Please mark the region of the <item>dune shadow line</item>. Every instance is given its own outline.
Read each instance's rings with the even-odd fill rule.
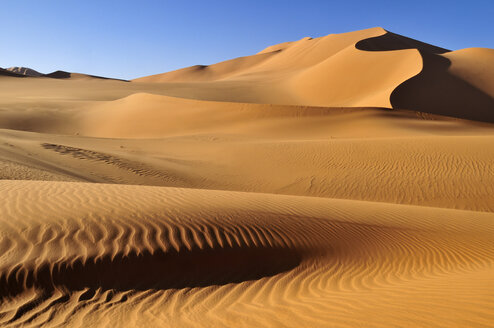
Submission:
[[[0,276],[0,296],[10,296],[18,294],[31,287],[42,290],[47,295],[56,289],[71,291],[88,288],[93,290],[97,289],[123,291],[130,290],[175,289],[221,285],[259,279],[265,277],[272,276],[292,269],[300,264],[301,259],[298,253],[292,249],[281,247],[277,248],[267,247],[233,247],[229,248],[183,250],[179,252],[158,250],[153,253],[146,251],[139,254],[133,253],[126,255],[118,254],[114,257],[108,255],[98,259],[89,258],[84,261],[79,259],[71,263],[67,261],[59,263],[47,263],[30,270],[20,265],[7,275]]]
[[[451,60],[441,55],[450,51],[392,33],[388,32],[383,35],[362,40],[356,43],[355,47],[360,50],[367,51],[388,51],[410,49],[417,49],[422,59],[423,65],[421,72],[400,84],[391,93],[390,100],[392,108],[411,110],[428,113],[486,122],[494,122],[494,99],[490,96],[464,80],[450,73]]]

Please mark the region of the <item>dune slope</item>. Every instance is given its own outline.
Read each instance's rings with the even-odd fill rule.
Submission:
[[[360,325],[378,327],[397,327],[412,319],[419,326],[453,326],[459,323],[487,324],[493,320],[492,290],[484,289],[492,280],[494,218],[492,214],[385,204],[316,198],[148,187],[46,182],[1,181],[0,194],[8,206],[3,205],[0,280],[2,294],[1,321],[3,326],[51,324],[71,324],[75,326],[142,326],[149,325],[172,326],[246,326],[259,325],[297,327],[301,325],[326,326],[329,319],[336,328]],[[377,311],[381,320],[367,324]],[[427,315],[435,307],[434,316]],[[447,297],[454,290],[455,298]]]

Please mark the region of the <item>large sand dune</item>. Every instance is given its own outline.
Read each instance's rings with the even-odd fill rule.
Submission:
[[[128,82],[60,71],[35,77],[0,69],[0,327],[65,326],[88,327],[490,327],[494,321],[494,107],[493,50],[477,48],[449,51],[377,28],[279,44],[253,55],[207,66],[196,66]]]
[[[208,66],[195,67],[133,80],[137,82],[190,82],[213,81],[221,87],[227,82],[235,86],[235,93],[252,93],[253,87],[261,102],[321,106],[355,106],[406,109],[483,121],[494,122],[494,66],[494,49],[466,49],[453,52],[392,33],[380,28],[366,30],[322,37],[317,39],[305,38],[299,41],[271,47],[254,56],[240,58]],[[214,100],[232,100],[231,95],[218,96]],[[255,98],[241,97],[240,101],[257,102]],[[263,87],[258,91],[252,84]]]

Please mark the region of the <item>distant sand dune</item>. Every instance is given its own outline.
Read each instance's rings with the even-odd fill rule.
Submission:
[[[32,69],[24,67],[11,67],[6,69],[8,70],[8,71],[19,74],[27,76],[35,77],[39,77],[44,75]]]
[[[11,67],[6,69],[0,68],[0,76],[5,75],[3,76],[20,77],[43,77],[59,79],[71,79],[75,80],[80,79],[111,79],[105,77],[98,76],[78,73],[73,73],[59,70],[51,73],[45,74],[39,72],[30,68],[24,67]],[[112,79],[110,80],[120,80],[118,79]],[[124,79],[119,81],[125,81]]]
[[[11,71],[11,70],[0,68],[0,76],[4,76],[19,77],[25,77],[24,75],[16,72]]]

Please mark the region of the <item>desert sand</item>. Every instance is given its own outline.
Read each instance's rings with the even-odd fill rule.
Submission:
[[[128,81],[61,71],[45,74],[21,67],[0,70],[0,315],[1,327],[492,327],[494,319],[494,124],[494,49],[475,48],[450,51],[377,28],[279,44],[255,54],[207,66],[200,65]]]

